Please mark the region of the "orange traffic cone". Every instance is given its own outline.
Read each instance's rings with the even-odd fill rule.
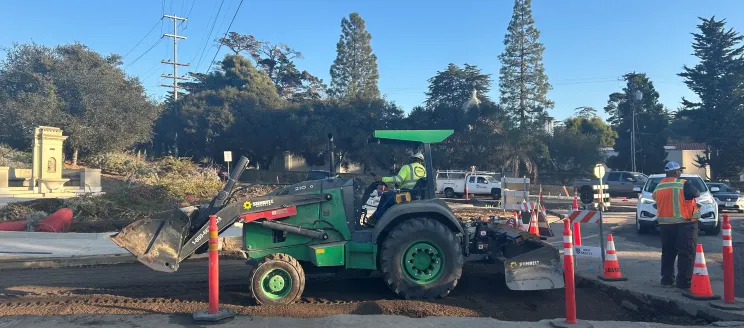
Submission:
[[[531,213],[531,218],[529,224],[529,233],[533,234],[537,236],[541,236],[540,235],[538,224],[537,217],[534,211],[532,212]]]
[[[628,280],[627,278],[622,276],[615,248],[614,241],[612,234],[608,234],[608,238],[605,250],[605,254],[604,269],[601,275],[597,278],[607,281],[623,281]]]
[[[697,300],[713,300],[720,299],[720,296],[713,294],[705,260],[702,244],[697,244],[696,249],[696,254],[693,273],[691,281],[690,292],[683,292],[683,295],[689,298]]]
[[[578,199],[576,194],[575,193],[573,201],[572,208],[573,211],[577,211],[579,210],[578,203]]]

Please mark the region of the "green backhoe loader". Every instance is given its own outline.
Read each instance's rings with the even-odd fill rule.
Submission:
[[[153,270],[175,272],[182,261],[194,254],[206,251],[209,215],[216,215],[220,234],[237,222],[242,223],[243,252],[249,259],[246,274],[256,303],[268,305],[293,303],[300,298],[305,286],[305,273],[317,270],[336,272],[379,272],[386,283],[399,297],[410,299],[432,299],[446,296],[455,288],[462,273],[464,262],[477,261],[499,266],[503,271],[507,286],[513,290],[539,290],[564,288],[564,281],[559,252],[557,248],[535,236],[503,224],[499,220],[465,219],[456,217],[447,203],[434,195],[435,175],[432,165],[431,144],[441,142],[452,134],[453,130],[385,130],[374,132],[370,143],[394,143],[409,147],[423,147],[427,174],[411,190],[396,190],[394,202],[372,227],[365,223],[368,214],[363,205],[382,182],[375,182],[363,189],[358,180],[338,177],[331,159],[330,178],[297,183],[254,198],[236,200],[234,187],[249,161],[241,156],[226,184],[209,204],[165,212],[134,222],[112,238],[113,242],[125,248]]]

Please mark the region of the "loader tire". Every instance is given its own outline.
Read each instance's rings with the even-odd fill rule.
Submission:
[[[293,303],[300,299],[305,287],[305,276],[303,268],[296,259],[286,254],[280,253],[275,253],[267,256],[259,262],[251,274],[251,294],[256,303],[262,305],[280,305]]]
[[[382,244],[380,265],[384,280],[395,293],[406,299],[434,299],[446,296],[455,288],[461,276],[464,259],[459,239],[443,224],[435,220],[427,218],[410,218],[394,227]]]

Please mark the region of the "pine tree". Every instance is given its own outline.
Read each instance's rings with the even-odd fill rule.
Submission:
[[[371,43],[371,34],[366,30],[365,22],[358,13],[351,13],[348,18],[342,18],[342,32],[337,47],[337,56],[330,69],[331,81],[329,94],[336,99],[368,98],[380,98],[380,93],[378,86],[379,75],[376,61],[377,57],[372,52]]]
[[[505,48],[503,53],[499,55],[502,66],[500,70],[500,88],[502,105],[514,122],[518,123],[521,131],[533,127],[541,127],[547,115],[546,110],[553,107],[554,103],[547,98],[548,91],[552,88],[544,71],[542,54],[544,50],[544,45],[538,41],[540,33],[534,26],[531,7],[531,0],[515,0],[512,18],[508,26],[504,41]]]
[[[710,155],[698,162],[702,165],[709,165],[714,179],[736,177],[744,166],[744,151],[740,146],[744,140],[744,131],[740,128],[744,121],[742,113],[744,102],[744,59],[744,46],[738,45],[744,38],[732,29],[725,30],[725,20],[717,20],[713,16],[709,19],[699,18],[702,22],[697,26],[701,33],[692,33],[694,37],[693,47],[695,56],[700,59],[699,63],[691,68],[685,65],[679,76],[683,77],[687,86],[699,96],[701,102],[694,102],[683,98],[682,103],[683,107],[677,115],[681,118],[687,118],[696,123],[694,128],[689,131],[694,140],[707,143],[711,148]]]

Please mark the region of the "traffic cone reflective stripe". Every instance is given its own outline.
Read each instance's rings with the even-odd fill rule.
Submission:
[[[720,296],[713,294],[705,260],[702,244],[696,244],[696,254],[692,278],[689,292],[682,293],[685,296],[697,300],[713,300],[720,299]]]
[[[614,244],[614,240],[612,234],[608,234],[608,239],[606,244],[605,253],[604,268],[602,273],[599,278],[606,281],[624,281],[628,279],[622,276]]]

